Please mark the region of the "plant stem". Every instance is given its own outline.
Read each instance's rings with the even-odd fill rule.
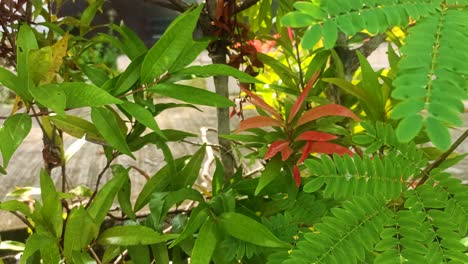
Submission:
[[[115,158],[115,156],[112,157],[112,158],[108,160],[105,166],[98,175],[97,178],[95,189],[88,202],[85,208],[88,208],[95,197],[99,189],[100,182],[104,174],[110,166],[112,162]]]
[[[303,71],[301,63],[301,59],[300,55],[299,46],[298,42],[295,39],[294,44],[296,52],[296,61],[298,65],[299,71],[299,79],[301,87],[301,91],[303,91],[305,87],[304,80]]]
[[[32,230],[32,233],[36,232],[35,231],[35,227],[26,219],[28,218],[26,218],[17,212],[15,211],[10,211],[14,216],[15,214],[15,216]]]
[[[449,149],[442,154],[437,160],[425,168],[421,173],[421,179],[416,187],[422,185],[428,180],[430,172],[434,169],[441,165],[443,161],[445,161],[450,154],[468,137],[468,128],[452,145]]]

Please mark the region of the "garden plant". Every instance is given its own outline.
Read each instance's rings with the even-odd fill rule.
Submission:
[[[463,126],[464,100],[468,100],[468,0],[363,0],[259,1],[207,0],[205,4],[190,4],[180,1],[152,1],[183,12],[169,27],[159,41],[149,48],[125,25],[93,25],[93,18],[100,10],[105,0],[92,0],[79,18],[58,16],[62,1],[5,1],[1,37],[0,52],[7,62],[0,70],[0,83],[15,95],[11,115],[4,117],[0,130],[1,172],[4,177],[21,177],[7,174],[8,164],[36,121],[42,132],[44,168],[39,172],[41,196],[28,202],[7,198],[0,203],[0,208],[19,217],[29,227],[29,237],[24,242],[0,241],[1,248],[22,251],[20,263],[267,263],[468,263],[468,188],[448,170],[467,156],[454,150],[468,137],[468,130],[452,143],[449,130]],[[219,155],[208,189],[197,184],[208,146],[204,143],[194,154],[175,158],[169,144],[194,135],[181,131],[160,128],[154,118],[166,109],[196,105],[218,108]],[[95,185],[78,194],[66,186],[67,170],[63,134],[101,145],[107,161]],[[165,156],[162,168],[151,175],[135,200],[131,199],[131,168],[117,163],[115,158],[125,155],[135,159],[134,153],[146,145],[153,145]],[[100,50],[117,50],[132,61],[124,72],[118,73],[95,54]],[[366,57],[381,44],[388,46],[388,69],[373,69]],[[216,93],[179,81],[215,77]],[[237,79],[241,91],[236,98],[227,98],[226,75]],[[191,65],[203,50],[208,50],[214,64]],[[179,104],[159,104],[155,96],[169,97],[184,102]],[[107,221],[111,208],[117,204],[122,218]],[[78,108],[90,109],[90,119],[71,114]],[[239,127],[229,128],[229,118],[240,118]],[[191,200],[189,211],[173,209]],[[34,21],[40,15],[45,21],[38,24],[48,30],[40,31]],[[109,33],[89,34],[101,27],[109,28]],[[101,183],[102,174],[112,172],[110,181]],[[56,170],[61,176],[57,186],[51,176]],[[248,164],[262,164],[261,168],[252,172]],[[80,203],[71,203],[77,196],[83,196]]]

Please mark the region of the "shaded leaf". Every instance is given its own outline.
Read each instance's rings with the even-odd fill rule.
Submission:
[[[220,215],[218,219],[218,223],[221,228],[228,234],[238,239],[257,245],[267,247],[286,248],[290,248],[290,244],[281,241],[272,234],[270,230],[260,223],[242,214],[237,213],[233,212],[225,212]]]
[[[202,105],[218,107],[223,108],[235,106],[235,105],[232,101],[225,97],[209,91],[203,89],[190,86],[177,84],[167,83],[161,83],[156,85],[149,88],[149,91],[190,103]]]
[[[148,245],[163,242],[177,238],[179,234],[164,234],[162,235],[157,233],[152,229],[148,227],[142,226],[132,225],[127,226],[118,226],[112,227],[103,231],[97,239],[97,243],[104,245],[117,245],[121,246],[142,245]]]
[[[86,250],[89,243],[98,236],[99,232],[99,226],[95,223],[86,210],[82,207],[77,207],[79,208],[74,208],[67,219],[67,221],[64,238],[64,255],[67,261],[71,261],[73,251],[79,251]]]
[[[250,75],[230,66],[222,64],[209,64],[211,65],[197,66],[191,66],[177,71],[172,74],[175,75],[193,75],[197,77],[221,76],[231,76],[237,78],[240,82],[251,83],[262,83],[262,81],[258,80]]]
[[[103,107],[93,107],[91,113],[91,118],[97,129],[102,136],[109,144],[111,146],[121,152],[135,159],[125,140],[125,136],[119,128],[119,125],[115,115],[109,110]]]
[[[31,117],[26,114],[16,114],[7,118],[0,129],[0,149],[2,154],[3,160],[3,167],[6,168],[12,156],[16,150],[20,145],[31,129],[32,124]]]

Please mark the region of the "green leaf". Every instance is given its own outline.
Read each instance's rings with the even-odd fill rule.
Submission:
[[[163,133],[160,129],[151,113],[148,110],[141,106],[132,102],[124,101],[120,106],[127,112],[132,116],[139,122],[147,127],[151,129],[157,134],[164,139],[166,139],[164,134]]]
[[[38,49],[38,45],[33,30],[26,24],[22,24],[19,30],[17,40],[17,62],[16,69],[18,78],[18,82],[16,88],[19,95],[27,102],[31,101],[32,98],[29,92],[34,86],[32,78],[30,75],[28,66],[29,64],[29,53],[31,50]]]
[[[206,151],[206,145],[203,145],[190,159],[189,163],[182,169],[178,176],[178,182],[175,178],[173,181],[173,186],[177,189],[187,187],[192,187],[192,186],[198,178],[200,170],[202,166],[202,163],[205,157]]]
[[[218,231],[217,227],[212,219],[210,219],[204,223],[200,230],[197,238],[194,245],[191,256],[191,264],[209,264],[212,256],[216,247],[218,240],[217,235]]]
[[[156,85],[149,88],[149,91],[190,103],[209,106],[212,106],[220,108],[225,108],[235,106],[235,104],[227,98],[212,92],[202,89],[190,86],[168,83],[161,83]]]
[[[171,248],[178,244],[182,241],[189,237],[197,231],[203,223],[205,223],[208,217],[209,209],[203,206],[197,206],[192,212],[190,216],[189,222],[187,224],[185,228],[178,238],[173,241],[169,248]]]
[[[87,210],[89,214],[94,220],[97,226],[100,226],[108,212],[113,203],[115,197],[124,184],[126,179],[125,173],[116,173],[112,179],[108,181],[96,195],[94,199],[91,204]]]
[[[105,144],[105,141],[99,133],[96,127],[91,123],[83,119],[76,116],[71,116],[67,115],[65,116],[49,116],[48,118],[52,124],[64,132],[72,136],[77,138],[81,138],[85,137],[86,140],[99,144]]]
[[[218,157],[215,157],[216,168],[212,178],[212,192],[213,197],[216,196],[220,192],[223,187],[224,181],[224,169],[222,164]]]
[[[31,50],[28,55],[28,68],[29,76],[35,84],[39,84],[41,80],[45,78],[51,66],[52,55],[52,51],[51,46],[47,46],[39,49]],[[30,89],[30,93],[31,91],[34,89]]]
[[[423,111],[425,103],[423,100],[413,99],[415,100],[410,100],[404,101],[396,105],[392,111],[391,116],[394,119],[398,119],[403,118],[410,115],[419,114],[422,109]]]
[[[79,66],[81,68],[83,72],[93,84],[99,87],[103,85],[110,79],[107,71],[101,68],[89,65],[84,64]]]
[[[80,206],[72,209],[72,211],[68,217],[65,231],[64,240],[64,255],[67,261],[71,261],[73,251],[86,251],[89,244],[93,240],[98,236],[99,232],[99,228],[88,213],[84,208]]]
[[[101,106],[109,104],[119,104],[123,102],[121,100],[114,97],[105,91],[93,85],[88,84],[79,82],[66,82],[59,84],[50,84],[44,86],[54,86],[58,87],[64,91],[66,95],[66,104],[67,108],[93,107]]]
[[[8,200],[10,201],[5,201],[0,203],[0,210],[12,211],[16,211],[21,213],[27,217],[33,219],[33,215],[29,206],[22,202],[15,200]]]
[[[305,32],[301,42],[302,47],[305,49],[312,49],[319,40],[320,40],[321,36],[321,28],[318,26],[315,26],[311,27]]]
[[[27,91],[21,89],[20,80],[19,81],[16,75],[4,68],[0,67],[0,84],[11,90],[15,93],[22,98],[27,98],[31,96],[29,95],[28,95]]]
[[[259,179],[259,181],[255,191],[255,195],[257,196],[266,186],[272,182],[279,176],[282,174],[282,168],[283,162],[281,162],[279,156],[273,158],[266,166]]]
[[[115,115],[109,110],[103,107],[93,107],[91,113],[91,118],[97,129],[102,136],[109,144],[111,146],[121,152],[135,159],[125,140],[125,136],[119,128],[118,120],[117,120]]]
[[[27,239],[25,249],[21,257],[20,264],[24,264],[29,263],[28,259],[32,256],[39,250],[41,251],[41,255],[43,259],[44,263],[59,263],[60,257],[59,251],[56,240],[48,235],[34,233]]]
[[[447,127],[445,127],[443,123],[437,119],[432,117],[428,117],[425,122],[426,130],[429,137],[434,145],[438,148],[442,150],[446,150],[450,147],[451,143],[451,137]]]
[[[8,240],[3,240],[5,241],[0,241],[0,250],[4,250],[19,251],[24,251],[25,246],[26,245],[20,242]]]
[[[134,207],[134,211],[137,212],[147,204],[150,200],[153,192],[161,192],[165,191],[170,184],[172,179],[179,169],[181,169],[188,157],[182,157],[175,160],[175,168],[171,169],[171,165],[167,164],[160,169],[156,174],[152,176],[148,182],[144,186],[136,200]]]
[[[89,30],[91,23],[94,18],[97,11],[100,10],[105,0],[95,0],[91,1],[87,1],[90,3],[89,5],[83,12],[80,19],[80,36],[84,36]]]
[[[40,86],[35,88],[30,91],[35,100],[44,106],[51,109],[61,116],[65,116],[66,100],[66,95],[64,91],[60,87],[53,85],[49,85],[45,86]]]
[[[305,13],[299,12],[290,12],[283,16],[281,21],[283,25],[295,28],[303,27],[311,25],[315,23],[315,18]]]
[[[323,78],[322,81],[328,82],[336,85],[340,88],[344,90],[346,92],[354,96],[360,100],[361,101],[368,105],[372,104],[371,100],[369,96],[365,91],[361,89],[349,82],[343,79],[337,78]]]
[[[191,42],[186,40],[192,39],[192,34],[195,28],[201,11],[204,5],[199,5],[196,9],[187,12],[179,16],[168,28],[163,35],[149,51],[144,60],[141,69],[141,79],[145,82],[151,82],[153,78],[158,77],[169,69],[178,59],[180,54],[184,51],[185,47],[191,44]]]
[[[322,177],[317,177],[313,179],[306,184],[305,183],[303,190],[305,191],[303,192],[310,193],[315,192],[321,188],[325,182],[325,179]]]
[[[133,220],[136,220],[136,216],[132,209],[131,198],[131,182],[128,173],[129,170],[124,168],[123,166],[117,164],[112,167],[112,172],[114,176],[117,174],[122,174],[125,179],[124,183],[122,187],[119,191],[117,196],[122,212]]]
[[[112,227],[108,229],[101,233],[97,240],[97,243],[103,245],[116,245],[121,246],[144,245],[149,245],[158,243],[163,242],[177,238],[179,234],[164,234],[162,235],[157,233],[152,229],[148,227],[142,226],[132,225],[127,226],[118,226]]]
[[[62,205],[55,187],[55,185],[52,179],[45,170],[41,170],[40,175],[40,180],[41,196],[43,204],[41,212],[42,212],[42,216],[47,226],[50,231],[56,238],[60,238],[62,234],[63,223],[62,216],[63,212]]]
[[[92,258],[89,253],[74,251],[72,254],[72,259],[71,263],[78,264],[96,264],[96,263],[95,259]]]
[[[207,48],[212,39],[204,39],[199,41],[195,41],[191,39],[188,41],[192,42],[188,45],[185,45],[184,49],[180,54],[177,59],[168,70],[168,72],[172,73],[181,69],[193,62],[200,54],[202,52]]]
[[[227,233],[232,236],[238,239],[257,245],[267,247],[288,248],[292,247],[287,243],[281,241],[272,234],[270,230],[263,225],[256,221],[242,214],[237,213],[233,212],[225,212],[219,216],[218,221],[219,226]]]
[[[324,48],[329,49],[333,48],[335,44],[338,37],[338,32],[336,24],[333,20],[327,20],[323,25],[322,30],[322,34],[323,38]]]
[[[151,263],[149,247],[146,245],[140,245],[136,246],[129,246],[127,247],[128,253],[133,263]]]
[[[399,141],[402,142],[408,142],[412,139],[417,135],[418,135],[421,129],[423,124],[423,120],[421,116],[419,115],[411,115],[401,120],[396,130],[396,134]]]
[[[139,80],[140,76],[141,67],[145,54],[143,54],[132,61],[126,69],[120,76],[115,86],[111,89],[111,93],[114,95],[120,95],[130,90],[133,86]]]
[[[159,244],[154,244],[150,246],[152,251],[155,263],[166,264],[170,264],[168,249],[167,248],[166,243],[157,243]]]
[[[16,150],[20,145],[31,129],[32,124],[31,117],[26,114],[16,114],[7,118],[0,129],[0,147],[1,153],[3,157],[3,167],[6,169],[9,162],[12,156]]]
[[[122,50],[133,62],[137,58],[143,54],[147,52],[147,48],[144,42],[140,39],[136,33],[132,31],[128,26],[122,25],[118,26],[114,24],[115,25],[111,25],[111,28],[120,34],[120,38],[122,45]]]
[[[221,64],[209,64],[211,65],[197,66],[193,66],[182,69],[177,71],[172,74],[175,75],[189,75],[197,77],[223,76],[231,76],[237,78],[240,82],[253,83],[261,83],[263,82],[251,76],[250,75],[230,66]]]

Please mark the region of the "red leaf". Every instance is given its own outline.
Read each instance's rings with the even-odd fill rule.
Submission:
[[[291,123],[299,110],[302,106],[309,92],[313,85],[316,81],[319,75],[319,72],[316,72],[311,78],[308,82],[306,86],[303,91],[297,99],[295,103],[292,107],[288,118],[288,123]]]
[[[258,96],[253,93],[248,89],[240,85],[240,89],[244,92],[250,97],[249,102],[250,102],[258,107],[259,107],[273,115],[277,120],[282,120],[282,118],[280,114],[272,107],[269,105],[262,99]]]
[[[327,133],[315,131],[308,131],[299,135],[296,139],[297,140],[301,140],[320,141],[329,141],[337,138],[337,136]]]
[[[284,148],[289,147],[289,142],[286,140],[275,140],[270,146],[266,152],[264,159],[270,159],[274,157],[278,152],[283,151]]]
[[[308,111],[301,116],[298,121],[296,125],[296,127],[325,116],[338,116],[349,117],[357,121],[361,120],[352,112],[352,111],[345,107],[337,104],[327,104],[329,105],[325,105],[317,107]]]
[[[347,154],[351,156],[355,155],[348,149],[340,145],[334,143],[326,142],[311,142],[310,151],[310,153],[315,153],[332,154],[337,153],[335,154],[342,155]]]
[[[255,128],[271,126],[282,126],[281,122],[275,119],[265,116],[256,116],[244,120],[240,122],[236,132],[240,132],[248,129]]]
[[[292,148],[291,148],[288,143],[288,145],[281,150],[282,161],[286,161],[293,153],[294,152]]]
[[[301,183],[300,171],[299,170],[297,166],[298,165],[294,165],[293,170],[294,179],[297,187],[299,187]]]
[[[297,163],[301,163],[308,157],[311,152],[310,150],[311,148],[311,143],[312,143],[311,141],[307,141],[305,145],[302,150],[302,154],[301,156],[297,162]]]

